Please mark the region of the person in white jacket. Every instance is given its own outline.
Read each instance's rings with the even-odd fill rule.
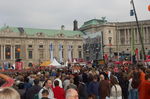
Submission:
[[[55,88],[54,82],[57,80],[58,82],[59,80],[59,87],[63,88],[62,84],[61,75],[59,72],[56,76],[56,78],[53,82],[53,87]]]
[[[111,75],[110,79],[111,83],[110,97],[110,99],[122,99],[122,90],[120,85],[119,84],[118,80],[116,79],[117,78]]]
[[[44,82],[43,87],[39,92],[38,97],[39,95],[39,99],[43,98],[42,97],[42,92],[44,89],[48,90],[49,93],[48,98],[51,99],[55,99],[54,96],[54,94],[52,88],[52,81],[49,79],[48,79]]]

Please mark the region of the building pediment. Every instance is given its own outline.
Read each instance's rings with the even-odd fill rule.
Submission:
[[[55,36],[57,37],[61,37],[61,38],[66,36],[62,33],[60,33]]]
[[[37,31],[36,36],[41,37],[45,37],[45,34],[42,32],[38,32]]]

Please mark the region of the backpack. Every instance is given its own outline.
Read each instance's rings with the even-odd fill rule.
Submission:
[[[39,99],[38,93],[34,95],[34,99]]]

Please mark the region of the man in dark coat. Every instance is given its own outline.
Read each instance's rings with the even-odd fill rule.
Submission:
[[[34,86],[28,89],[28,91],[27,91],[25,96],[26,98],[27,99],[34,99],[34,96],[39,93],[39,92],[41,89],[41,87],[39,85],[39,79],[35,79],[34,82]]]
[[[100,99],[107,99],[105,98],[110,96],[110,84],[108,79],[103,76],[105,75],[101,74],[100,77],[100,83],[99,87],[100,91]]]

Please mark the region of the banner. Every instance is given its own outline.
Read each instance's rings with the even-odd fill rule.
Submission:
[[[14,69],[18,70],[22,70],[23,68],[23,62],[16,62],[15,66],[17,67]]]
[[[59,53],[60,63],[62,63],[63,62],[62,57],[62,44],[59,44]]]
[[[138,53],[138,49],[137,47],[135,51],[136,57],[137,62],[139,59]]]
[[[53,61],[53,46],[51,42],[50,47],[50,60]]]
[[[71,45],[68,45],[68,57],[69,61],[72,61],[71,50]]]

